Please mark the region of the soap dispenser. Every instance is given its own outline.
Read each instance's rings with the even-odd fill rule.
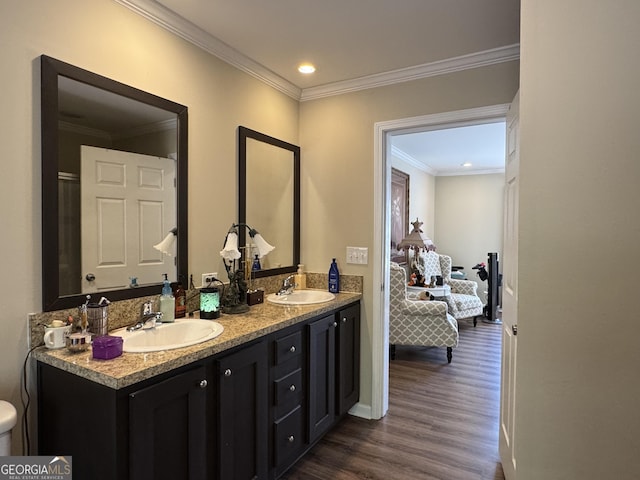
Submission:
[[[298,264],[298,268],[294,278],[295,278],[295,288],[298,289],[306,289],[306,275],[303,270],[304,265],[302,264]]]
[[[159,309],[162,314],[162,322],[173,322],[175,319],[175,298],[172,291],[171,287],[166,274],[164,274],[164,278],[162,292],[159,301]]]

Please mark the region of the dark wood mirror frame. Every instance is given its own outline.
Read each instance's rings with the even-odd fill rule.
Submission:
[[[300,147],[261,133],[239,125],[238,131],[239,169],[239,223],[247,223],[247,158],[247,137],[290,151],[293,156],[292,168],[294,183],[293,200],[293,216],[292,220],[293,234],[293,249],[292,256],[294,265],[255,271],[251,272],[254,279],[287,273],[297,272],[297,266],[300,262]],[[238,236],[239,246],[244,246],[246,239],[246,229],[240,228]]]
[[[60,296],[59,280],[58,171],[58,78],[62,76],[177,114],[177,223],[178,233],[176,257],[177,278],[182,278],[185,282],[188,276],[187,176],[188,129],[187,122],[187,107],[44,55],[41,55],[41,114],[42,202],[42,290],[44,311],[51,311],[75,307],[85,302],[86,293]],[[121,300],[159,294],[161,283],[139,287],[99,292],[111,300]]]

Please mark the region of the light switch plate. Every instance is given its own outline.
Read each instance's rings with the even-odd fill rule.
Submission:
[[[357,264],[364,265],[368,264],[368,247],[353,247],[347,246],[346,259],[347,263],[352,264]]]

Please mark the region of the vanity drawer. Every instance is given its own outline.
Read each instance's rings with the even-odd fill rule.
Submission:
[[[285,462],[291,462],[295,460],[301,449],[303,442],[303,424],[302,407],[298,406],[283,418],[274,423],[274,460],[276,468],[281,469],[288,466]]]
[[[302,369],[298,369],[274,382],[274,396],[275,418],[278,418],[294,407],[300,404],[303,396],[302,373]]]
[[[282,338],[275,340],[275,365],[278,366],[283,364],[290,360],[291,360],[300,356],[302,351],[302,331],[296,331]]]

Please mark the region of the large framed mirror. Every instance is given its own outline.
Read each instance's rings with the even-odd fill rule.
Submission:
[[[275,249],[260,260],[261,269],[252,271],[254,278],[295,272],[300,261],[300,147],[250,129],[240,125],[238,132],[239,144],[239,222],[247,224],[258,231]],[[239,246],[246,246],[247,258],[250,262],[254,256],[251,245],[246,245],[246,229],[239,229]]]
[[[88,293],[97,301],[102,295],[112,301],[158,294],[164,273],[173,281],[187,279],[187,107],[44,55],[41,59],[42,223],[43,311],[49,311],[73,307],[85,302]],[[172,244],[165,254],[155,248],[171,231],[175,232]]]

